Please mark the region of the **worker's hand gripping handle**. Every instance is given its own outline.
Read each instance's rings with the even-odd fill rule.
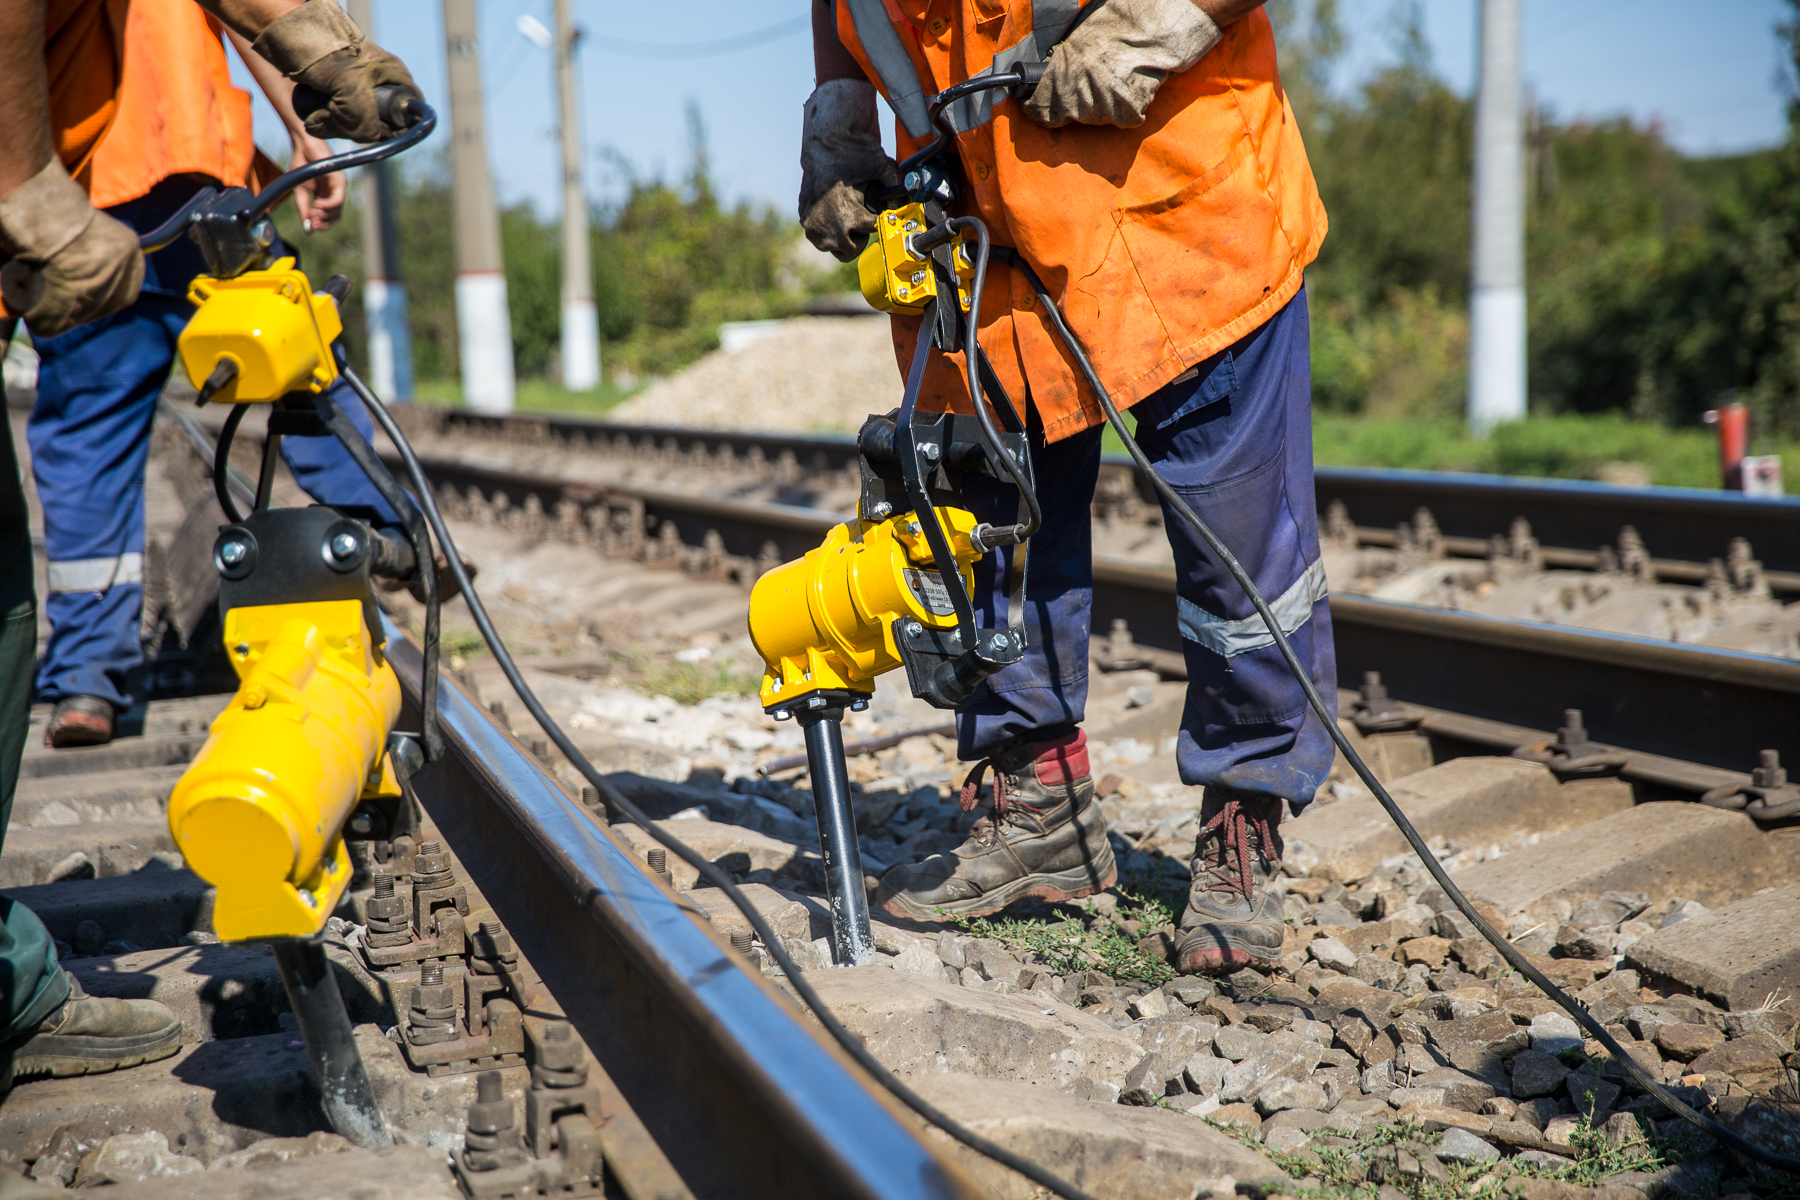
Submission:
[[[1013,72],[1019,79],[1009,90],[1017,98],[1022,100],[1030,96],[1037,88],[1048,68],[1048,62],[1022,62],[1015,65]]]

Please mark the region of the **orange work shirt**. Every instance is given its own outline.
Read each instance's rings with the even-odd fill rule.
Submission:
[[[45,53],[53,135],[57,152],[72,175],[86,187],[96,208],[112,207],[144,196],[165,178],[197,173],[231,185],[247,181],[255,154],[250,96],[232,84],[219,24],[190,0],[47,0]]]
[[[1051,130],[1032,123],[1010,97],[993,103],[992,118],[956,137],[965,184],[960,208],[986,221],[995,244],[1012,246],[1044,280],[1118,407],[1126,408],[1259,327],[1297,293],[1326,233],[1327,222],[1294,117],[1279,81],[1272,25],[1260,9],[1224,29],[1222,40],[1192,68],[1165,80],[1138,129],[1075,124]],[[1028,392],[1051,442],[1104,422],[1104,415],[1017,273],[996,262],[990,266],[980,318],[982,347],[1014,400]],[[1033,0],[884,0],[882,6],[927,96],[991,67],[997,55],[1032,35]],[[931,358],[921,400],[928,408],[969,408],[960,356]],[[859,37],[850,2],[835,0],[839,37],[886,96],[888,89]],[[920,330],[919,317],[894,317],[896,353],[904,371]],[[902,158],[930,143],[896,129]]]

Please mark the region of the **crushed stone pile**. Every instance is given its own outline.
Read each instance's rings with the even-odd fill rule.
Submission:
[[[890,411],[900,403],[903,382],[896,365],[888,320],[875,317],[805,317],[792,318],[777,332],[736,351],[718,350],[680,373],[656,383],[610,412],[615,421],[643,424],[780,431],[855,431],[868,414]]]

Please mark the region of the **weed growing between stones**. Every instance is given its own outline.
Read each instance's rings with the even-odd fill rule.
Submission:
[[[1384,1187],[1392,1187],[1411,1200],[1460,1200],[1473,1196],[1505,1196],[1505,1178],[1523,1176],[1589,1187],[1623,1172],[1654,1172],[1666,1164],[1662,1150],[1644,1141],[1617,1146],[1604,1128],[1584,1118],[1570,1138],[1574,1156],[1558,1167],[1509,1160],[1501,1170],[1494,1164],[1443,1162],[1433,1153],[1444,1137],[1409,1121],[1373,1126],[1349,1135],[1319,1129],[1309,1132],[1310,1146],[1288,1153],[1262,1144],[1256,1130],[1207,1118],[1208,1124],[1268,1158],[1298,1183],[1288,1194],[1308,1200],[1373,1200]]]
[[[648,695],[665,695],[683,705],[694,705],[714,696],[737,697],[755,695],[760,681],[757,677],[741,671],[730,661],[719,658],[704,658],[697,661],[684,661],[634,651],[616,655],[613,671],[623,684]]]
[[[1118,903],[1108,914],[1092,901],[1050,907],[1049,916],[964,919],[945,913],[951,925],[975,937],[994,938],[1010,951],[1026,952],[1059,976],[1090,970],[1101,971],[1117,979],[1138,981],[1157,987],[1176,975],[1162,952],[1144,949],[1129,933],[1135,928],[1141,936],[1172,928],[1174,919],[1169,898],[1162,890],[1133,881],[1121,883],[1111,891]]]

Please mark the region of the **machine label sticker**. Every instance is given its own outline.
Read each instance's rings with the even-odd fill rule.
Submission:
[[[903,573],[916,599],[932,614],[940,616],[953,615],[954,609],[947,589],[939,572],[908,568],[904,568]]]

